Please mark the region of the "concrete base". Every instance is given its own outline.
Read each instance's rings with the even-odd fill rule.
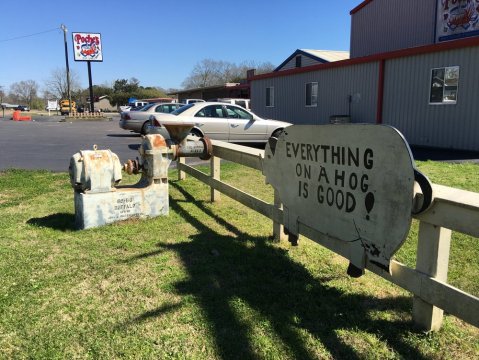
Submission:
[[[85,193],[75,192],[74,196],[75,210],[75,224],[78,229],[86,229],[103,225],[131,218],[138,218],[155,217],[161,215],[167,215],[169,210],[168,189],[168,182],[162,182],[158,184],[152,184],[144,188],[117,188],[113,191],[101,193]]]

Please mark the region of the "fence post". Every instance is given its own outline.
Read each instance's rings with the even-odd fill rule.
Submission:
[[[421,221],[419,227],[416,267],[416,270],[440,281],[446,282],[447,278],[449,257],[451,238],[451,230],[437,226]],[[443,310],[432,305],[424,301],[418,296],[414,296],[413,305],[413,319],[416,325],[427,331],[435,331],[440,329],[443,319]]]
[[[214,156],[212,156],[210,160],[210,174],[211,178],[218,180],[220,180],[220,164],[221,158]],[[220,192],[211,187],[210,189],[211,195],[211,202],[215,202],[220,201]]]
[[[185,172],[180,170],[179,168],[179,164],[186,164],[186,158],[184,157],[179,157],[177,160],[178,179],[179,180],[184,180],[186,178],[186,174]]]
[[[286,239],[286,235],[284,233],[283,229],[283,225],[280,223],[273,221],[273,237],[274,241],[278,242],[282,241]],[[279,196],[279,192],[275,189],[274,190],[274,207],[281,209],[282,209],[282,205],[281,200]]]

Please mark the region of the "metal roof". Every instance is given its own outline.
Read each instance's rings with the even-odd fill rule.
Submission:
[[[294,52],[275,69],[274,68],[274,72],[276,72],[283,68],[287,63],[298,55],[302,55],[310,58],[320,63],[326,63],[348,59],[349,59],[349,52],[347,51],[322,50],[303,49],[298,49]]]
[[[329,62],[344,60],[349,59],[349,51],[343,51],[323,50],[301,49],[299,49],[305,53],[310,54],[315,57],[320,58]]]

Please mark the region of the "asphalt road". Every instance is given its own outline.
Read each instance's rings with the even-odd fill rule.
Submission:
[[[5,119],[0,117],[0,171],[11,168],[22,169],[45,169],[57,172],[68,171],[69,162],[72,155],[79,151],[92,149],[95,143],[99,149],[109,149],[118,155],[122,163],[139,156],[138,149],[141,139],[140,135],[121,129],[118,124],[120,116],[114,116],[111,121],[88,121],[58,122],[62,117],[49,117],[43,116],[34,121],[26,121],[18,122],[10,120],[5,115]],[[197,163],[202,162],[195,159],[189,159],[188,163]]]
[[[138,155],[138,148],[141,140],[141,136],[122,129],[118,126],[119,116],[114,114],[111,121],[88,121],[58,122],[63,117],[55,116],[50,117],[46,116],[37,117],[36,121],[26,121],[18,122],[10,120],[8,115],[0,119],[0,171],[10,168],[25,169],[45,169],[57,172],[68,171],[69,162],[72,155],[79,151],[92,149],[95,143],[99,149],[109,149],[118,155],[122,163],[129,159],[135,159]],[[418,160],[431,160],[453,162],[469,161],[479,163],[479,153],[473,152],[418,148],[412,147],[414,158]],[[193,158],[186,161],[190,164],[204,163],[200,159]]]

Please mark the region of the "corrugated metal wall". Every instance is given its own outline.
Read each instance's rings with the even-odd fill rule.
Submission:
[[[385,68],[383,123],[392,125],[400,130],[405,136],[409,143],[416,145],[479,151],[479,76],[477,64],[479,57],[479,47],[470,47],[461,49],[396,59],[387,61]],[[431,68],[444,67],[448,66],[460,66],[458,96],[457,105],[429,105]]]
[[[322,63],[318,61],[309,57],[302,55],[301,56],[302,62],[301,67],[304,67],[314,65]],[[279,71],[287,70],[296,68],[296,57],[294,57],[282,67]]]
[[[392,51],[394,50],[435,43],[434,32],[435,34],[436,0],[376,0],[371,2],[357,12],[352,14],[351,25],[351,43],[350,48],[351,58]]]
[[[345,115],[349,113],[349,97],[356,94],[355,99],[351,104],[351,114],[352,122],[365,122],[374,123],[376,114],[378,74],[379,64],[375,63],[370,63],[303,73],[291,76],[283,76],[251,81],[251,104],[253,112],[263,117],[287,121],[297,124],[328,124],[330,115]],[[318,82],[318,107],[305,107],[305,84],[311,82]],[[274,86],[275,100],[274,98],[275,107],[266,107],[266,87]]]

